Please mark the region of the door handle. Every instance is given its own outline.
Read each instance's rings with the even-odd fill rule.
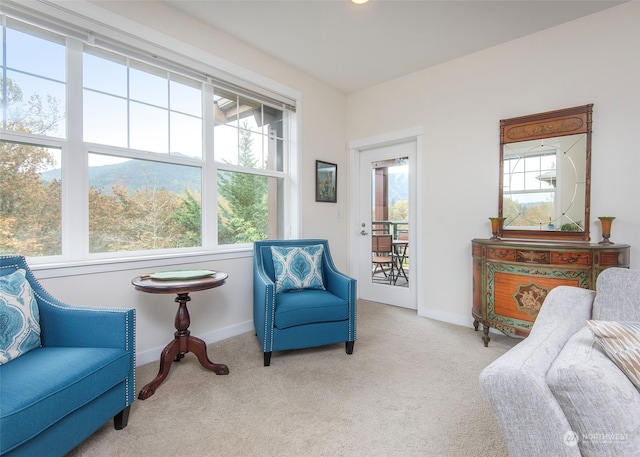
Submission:
[[[363,230],[359,233],[363,236],[365,236],[369,234],[369,233],[364,230]]]

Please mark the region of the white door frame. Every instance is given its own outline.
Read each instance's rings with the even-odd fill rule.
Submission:
[[[422,268],[422,209],[422,137],[423,133],[421,127],[407,129],[355,140],[348,143],[350,166],[350,196],[349,239],[349,267],[351,275],[358,278],[360,273],[359,251],[358,247],[361,235],[361,230],[358,210],[360,203],[359,193],[360,173],[360,153],[367,150],[410,141],[416,141],[416,166],[409,169],[410,199],[415,200],[415,211],[410,211],[410,226],[415,234],[412,238],[411,280],[415,281],[411,296],[411,308],[416,309],[420,315],[423,293]]]

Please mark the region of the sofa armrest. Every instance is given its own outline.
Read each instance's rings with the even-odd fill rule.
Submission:
[[[640,270],[636,270],[616,267],[612,268],[608,268],[600,273],[597,280],[596,288],[598,292],[593,307],[592,318],[596,320],[625,321],[640,321]]]
[[[324,284],[326,289],[333,294],[345,300],[350,301],[355,292],[355,279],[352,278],[334,269],[328,269],[326,276],[326,283]]]
[[[325,288],[334,295],[346,300],[348,308],[349,322],[349,330],[348,341],[352,342],[357,339],[357,327],[356,323],[357,309],[357,281],[354,279],[338,271],[331,262],[329,266],[326,276]]]
[[[72,306],[53,300],[49,300],[46,295],[36,294],[39,307],[42,345],[46,347],[83,347],[106,348],[119,348],[125,350],[129,355],[129,372],[126,383],[126,406],[130,405],[135,399],[135,309],[96,308]]]
[[[528,337],[484,369],[480,375],[480,384],[495,414],[510,452],[514,456],[538,456],[543,455],[566,456],[580,456],[578,446],[568,446],[565,441],[565,435],[571,428],[560,406],[546,383],[546,373],[568,339],[583,326],[590,317],[595,292],[581,288],[562,286],[552,290],[546,299]]]
[[[271,345],[270,345],[273,329],[273,318],[275,310],[275,284],[264,271],[259,263],[261,259],[254,256],[253,281],[253,317],[256,334],[261,342],[264,352],[270,352]]]
[[[41,331],[41,338],[43,346],[89,347],[111,347],[134,351],[135,329],[135,309],[129,309],[78,307],[51,301],[38,297]]]

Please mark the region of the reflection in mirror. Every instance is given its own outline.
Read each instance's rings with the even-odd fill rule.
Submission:
[[[536,238],[589,241],[590,175],[592,104],[578,107],[504,120],[500,120],[501,130],[499,216],[505,219],[498,236],[509,238]]]
[[[552,138],[519,142],[504,145],[504,161],[503,213],[505,229],[584,231],[584,202],[586,179],[585,153],[586,149],[586,133]]]

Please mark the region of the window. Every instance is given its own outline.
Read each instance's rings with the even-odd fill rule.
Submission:
[[[61,150],[56,147],[48,147],[42,144],[34,144],[0,141],[0,216],[0,253],[27,253],[32,256],[54,256],[62,254],[61,187],[60,165],[61,161]]]
[[[220,83],[180,65],[140,58],[140,53],[87,44],[75,37],[51,32],[3,15],[4,45],[1,56],[2,134],[0,153],[2,180],[0,184],[0,252],[18,252],[31,257],[51,257],[76,261],[97,256],[126,256],[180,249],[186,252],[246,244],[259,239],[284,237],[288,123],[291,119],[289,108],[240,88],[230,90]]]
[[[3,128],[12,131],[57,137],[61,138],[65,136],[65,49],[63,37],[14,21],[6,21],[11,25],[5,28],[5,51],[2,55],[2,112]]]
[[[556,195],[556,172],[557,154],[555,149],[534,153],[528,152],[520,155],[514,154],[509,157],[505,156],[504,165],[504,202],[503,207],[504,214],[510,226],[529,227],[534,227],[542,221],[547,225],[552,225],[557,216],[555,207]]]
[[[215,158],[218,170],[218,241],[221,245],[254,241],[266,233],[266,238],[281,238],[284,230],[283,226],[282,211],[272,210],[283,207],[283,175],[284,149],[283,112],[230,92],[215,88],[214,93],[214,124]]]

